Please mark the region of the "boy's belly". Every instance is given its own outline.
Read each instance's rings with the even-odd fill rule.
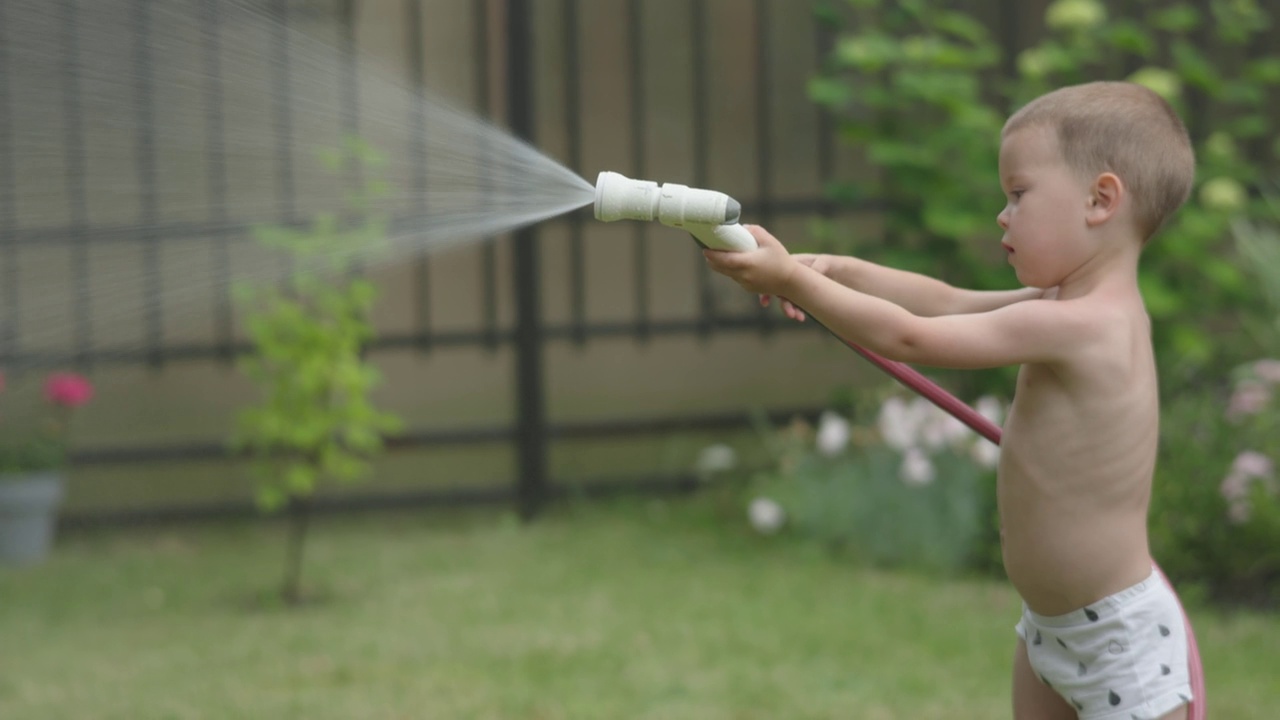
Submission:
[[[1145,535],[1145,516],[1130,517],[1131,513],[1111,511],[1089,517],[1079,517],[1076,509],[1055,508],[1052,513],[1039,513],[1023,508],[1021,512],[1002,513],[1002,553],[1007,576],[1029,607],[1040,615],[1060,615],[1077,609],[1135,584],[1150,574],[1152,563]]]

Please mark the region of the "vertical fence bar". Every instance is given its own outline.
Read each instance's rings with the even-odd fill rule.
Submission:
[[[537,231],[533,225],[516,232],[514,238],[514,265],[517,314],[516,347],[519,482],[518,492],[520,516],[527,521],[535,517],[545,501],[547,492],[547,445],[548,439],[542,367],[543,337],[540,312],[540,275]],[[506,17],[507,51],[507,97],[511,131],[519,137],[534,144],[532,21],[529,0],[508,0]]]
[[[137,99],[137,166],[140,194],[141,239],[144,244],[144,262],[146,269],[146,332],[149,360],[153,367],[159,367],[162,362],[163,342],[163,279],[161,269],[155,133],[155,118],[150,29],[150,0],[135,0],[134,11],[135,48],[134,65]]]
[[[497,257],[496,244],[493,240],[483,243],[481,277],[484,344],[491,350],[497,350],[499,344],[497,294]],[[491,115],[490,56],[488,0],[475,0],[475,18],[477,73],[477,100],[479,113],[487,118]],[[483,191],[482,196],[488,198],[488,165],[491,161],[487,139],[482,136],[479,141],[481,147],[479,161],[480,168],[479,179]]]
[[[277,16],[274,26],[273,48],[274,70],[272,81],[275,117],[274,128],[276,139],[276,160],[278,168],[279,201],[283,211],[282,220],[286,223],[296,222],[296,195],[293,168],[292,129],[290,93],[291,77],[288,26],[288,0],[275,0],[274,5]]]
[[[348,138],[354,140],[359,136],[360,128],[359,66],[357,50],[356,23],[356,0],[344,0],[342,29],[343,52],[342,56],[344,73],[342,90],[343,96],[342,132]],[[363,190],[363,170],[360,164],[360,158],[348,158],[344,168],[344,181],[349,192],[358,193]],[[359,253],[355,253],[350,260],[350,266],[344,269],[351,275],[360,275],[363,271],[363,261]],[[361,348],[361,356],[367,355],[368,349],[367,346]]]
[[[427,155],[425,110],[423,94],[426,86],[425,63],[424,23],[421,0],[408,0],[407,5],[411,77],[414,88],[411,111],[410,124],[412,129],[411,154],[413,165],[413,185],[417,216],[421,219],[425,219],[429,210],[427,200]],[[426,253],[422,253],[415,264],[414,275],[414,301],[415,348],[425,352],[431,347],[430,263]]]
[[[7,0],[0,0],[0,249],[3,269],[0,273],[5,314],[0,320],[0,363],[7,364],[18,355],[19,298],[17,244],[13,236],[16,228],[15,171],[12,117],[12,100],[10,94],[10,74],[12,70],[8,57],[9,39],[6,33],[8,27]]]
[[[757,198],[760,221],[765,227],[773,224],[773,199],[772,127],[770,114],[771,84],[769,79],[771,56],[768,0],[755,0],[754,6],[755,64],[755,110],[757,133]],[[768,335],[773,329],[768,309],[756,303],[757,322],[762,333]]]
[[[824,105],[819,105],[817,109],[817,136],[818,150],[816,168],[820,189],[820,216],[829,223],[834,216],[834,204],[831,199],[831,186],[835,175],[835,154],[836,150],[835,135],[836,122],[832,111]],[[816,52],[816,71],[819,75],[824,74],[829,66],[829,57],[834,48],[835,32],[831,24],[831,20],[822,14],[816,14],[814,25],[814,37]],[[830,243],[829,239],[824,239],[824,245]]]
[[[580,53],[580,10],[577,0],[563,0],[562,28],[565,58],[565,106],[568,164],[576,172],[582,172],[581,118],[582,114],[581,92],[582,72]],[[568,217],[569,227],[568,260],[570,288],[570,316],[571,338],[578,347],[586,343],[586,290],[583,219],[581,213],[573,213]]]
[[[205,84],[204,93],[206,136],[205,140],[208,180],[210,191],[210,212],[212,222],[221,229],[229,224],[228,189],[224,128],[221,52],[221,18],[218,5],[222,0],[203,0],[201,6],[203,23]],[[233,362],[234,310],[231,289],[232,268],[231,263],[230,234],[223,229],[217,233],[214,248],[214,269],[217,284],[222,290],[221,297],[216,299],[215,317],[217,353],[224,363]]]
[[[65,42],[63,101],[66,118],[65,132],[66,176],[70,216],[69,236],[72,242],[71,270],[76,291],[74,303],[75,351],[78,363],[87,363],[92,345],[92,329],[87,282],[88,278],[88,238],[86,234],[88,220],[87,193],[85,181],[86,162],[78,68],[80,62],[78,34],[79,26],[77,0],[64,0],[63,7],[64,36]]]
[[[631,119],[632,135],[632,158],[633,178],[646,178],[645,105],[645,57],[643,45],[643,14],[640,0],[628,0],[628,44],[630,52]],[[647,223],[633,223],[633,254],[637,337],[642,343],[648,339],[650,332],[650,308],[648,258]]]
[[[999,0],[1001,24],[1000,30],[1001,44],[1003,48],[1002,71],[1005,79],[1010,80],[1014,79],[1018,76],[1017,63],[1017,56],[1022,37],[1021,32],[1022,15],[1020,11],[1024,0]]]
[[[1205,91],[1192,84],[1186,84],[1187,130],[1194,147],[1208,136],[1212,119],[1209,112],[1212,106]],[[1199,23],[1191,30],[1191,42],[1203,52],[1214,53],[1214,42],[1213,23],[1206,20],[1213,17],[1213,0],[1195,0],[1192,4],[1198,10],[1200,17],[1207,19]],[[1220,44],[1217,49],[1219,57],[1225,55]]]
[[[706,48],[708,23],[706,0],[691,0],[691,39],[692,49],[694,146],[693,155],[693,186],[705,187],[708,182],[709,146],[709,121],[708,74]],[[710,337],[716,312],[711,272],[700,255],[696,256],[700,315],[697,321],[697,332],[702,339]]]
[[[342,101],[342,132],[353,139],[359,132],[360,127],[359,66],[357,48],[356,25],[357,0],[342,0],[341,21],[343,56]],[[347,180],[353,187],[358,188],[361,178],[358,164],[352,162],[347,168],[348,175]]]

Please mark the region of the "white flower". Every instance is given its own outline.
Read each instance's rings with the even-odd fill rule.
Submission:
[[[920,438],[925,448],[931,451],[935,451],[948,445],[957,446],[969,437],[969,430],[965,424],[940,408],[930,405],[928,417],[920,429]]]
[[[818,451],[825,456],[830,457],[840,454],[848,444],[851,433],[850,423],[846,419],[834,412],[826,411],[821,415],[815,441]]]
[[[996,425],[1000,425],[1002,421],[1003,409],[1002,404],[997,398],[988,395],[978,399],[976,403],[976,411],[982,416]]]
[[[785,522],[785,511],[778,503],[771,499],[759,497],[752,500],[748,509],[748,517],[753,528],[762,534],[772,534],[777,532]]]
[[[921,443],[925,449],[932,452],[940,449],[946,445],[947,440],[941,418],[930,418],[920,428],[920,437]]]
[[[888,446],[900,452],[916,445],[916,427],[912,419],[906,402],[899,397],[894,396],[886,400],[880,411],[877,421],[877,425],[880,435]]]
[[[905,452],[902,464],[900,468],[900,478],[906,484],[912,486],[922,486],[931,483],[935,477],[935,468],[927,455],[920,448],[910,448]]]
[[[971,448],[971,455],[974,461],[980,466],[988,470],[997,468],[1000,456],[1000,447],[984,438],[980,438]]]
[[[969,438],[973,431],[963,422],[948,413],[943,412],[941,423],[942,427],[942,433],[947,442],[954,447],[958,446]]]
[[[737,467],[737,453],[729,446],[719,443],[715,445],[707,445],[698,455],[698,460],[694,460],[694,468],[698,473],[699,478],[707,480],[720,473],[725,473]]]
[[[734,469],[737,464],[736,452],[730,446],[723,444],[714,444],[703,449],[699,454],[696,461],[696,469],[703,475],[709,475]]]

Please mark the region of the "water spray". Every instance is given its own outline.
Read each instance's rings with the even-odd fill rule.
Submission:
[[[618,173],[606,171],[598,175],[595,191],[594,212],[596,219],[606,222],[622,220],[658,221],[664,225],[687,230],[703,247],[719,250],[747,251],[757,248],[756,240],[739,222],[741,207],[738,202],[724,193],[672,183],[659,184],[651,181],[630,179]]]

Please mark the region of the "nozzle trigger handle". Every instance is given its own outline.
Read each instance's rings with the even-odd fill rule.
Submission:
[[[736,222],[731,224],[686,226],[687,230],[691,233],[700,246],[708,249],[738,251],[748,251],[759,247],[754,237],[741,225]]]

